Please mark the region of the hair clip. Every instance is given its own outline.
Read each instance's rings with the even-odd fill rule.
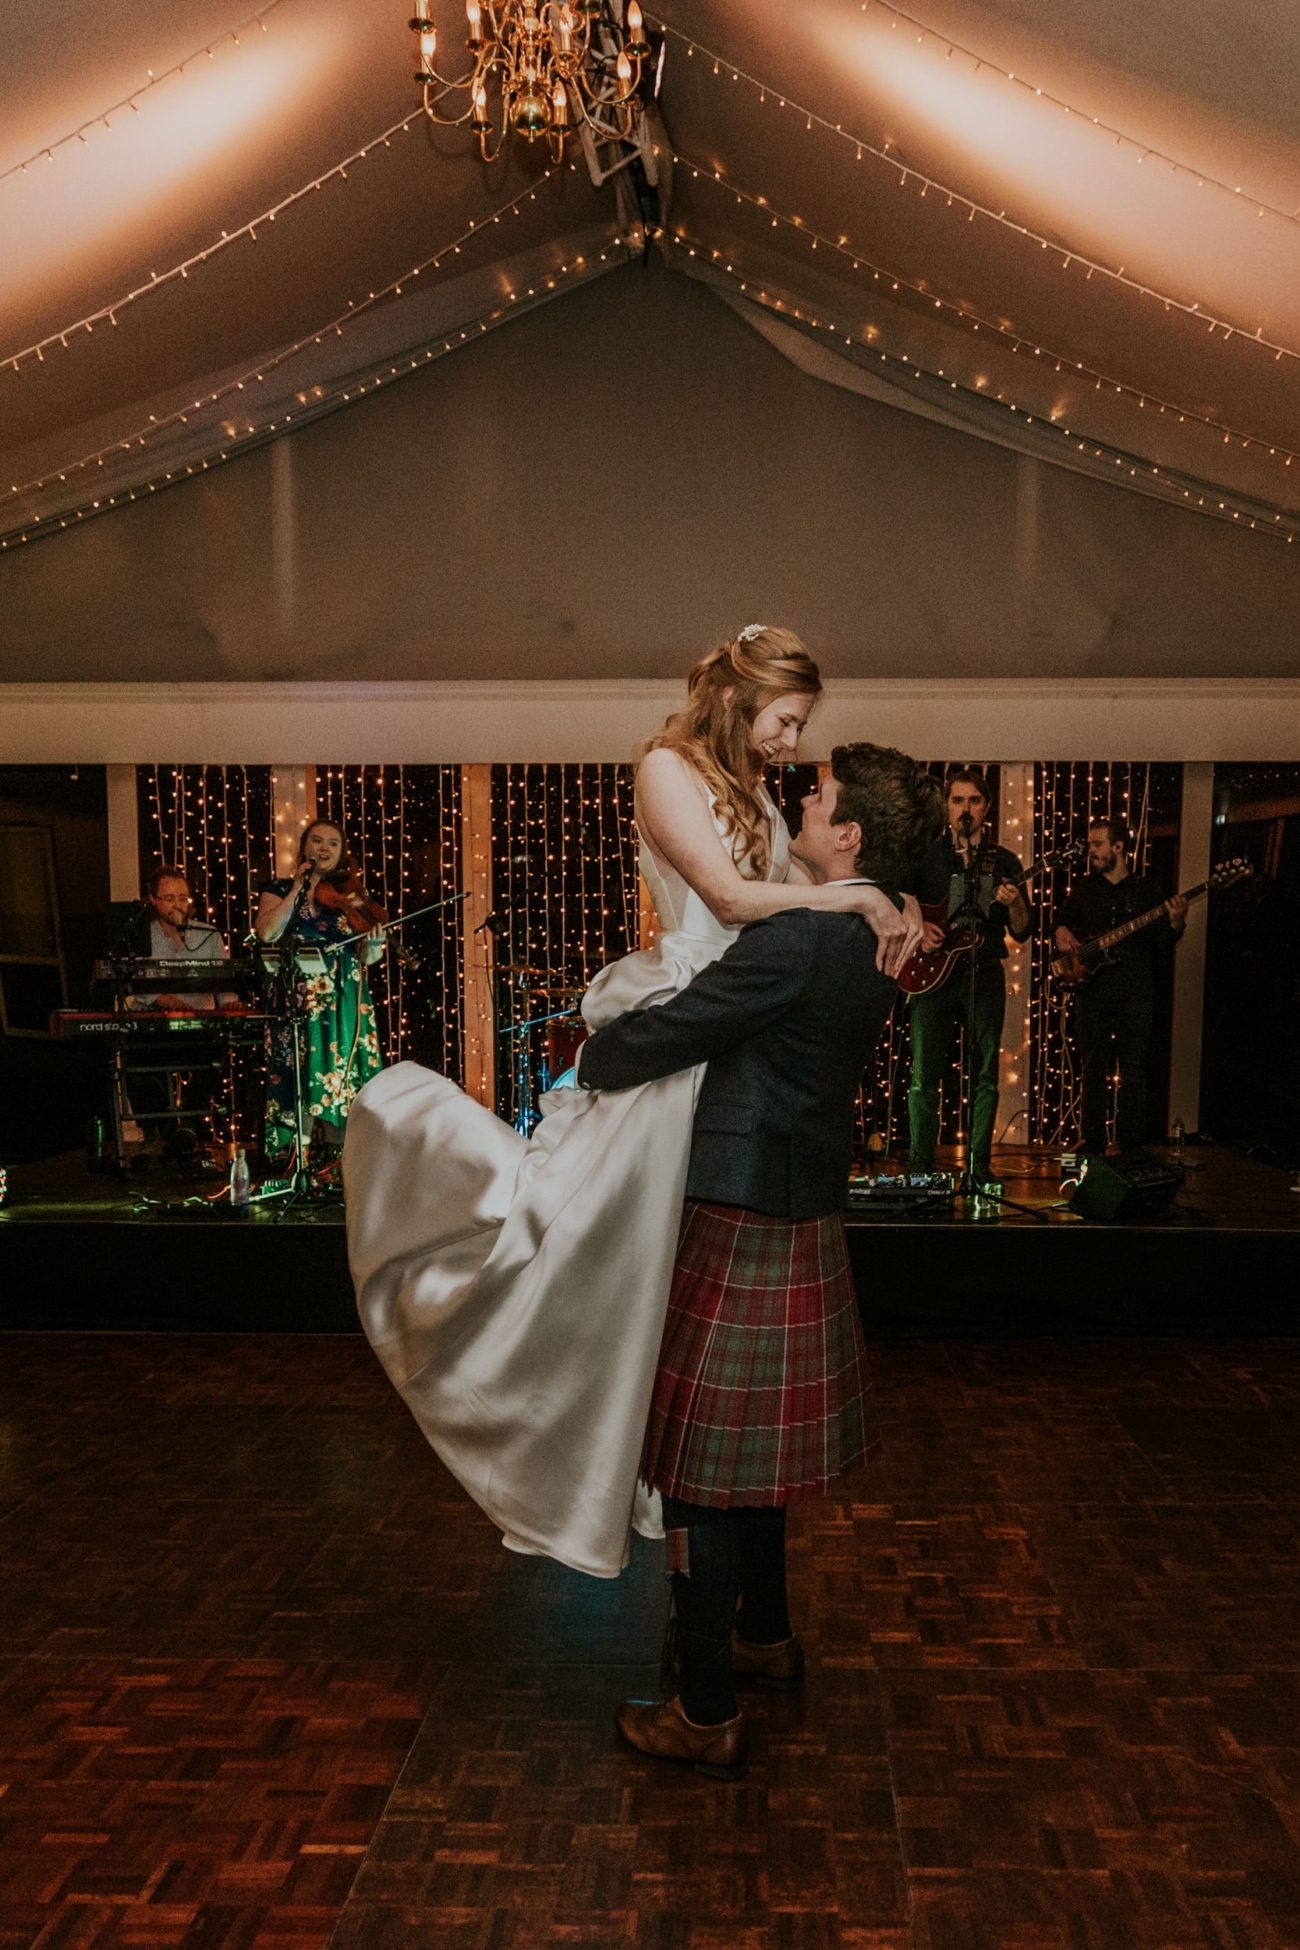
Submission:
[[[751,624],[742,628],[737,634],[737,642],[746,643],[767,630],[770,626],[763,624]]]

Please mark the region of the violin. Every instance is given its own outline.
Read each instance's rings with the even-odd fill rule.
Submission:
[[[374,900],[366,891],[357,872],[353,870],[340,870],[320,878],[315,887],[313,897],[320,908],[338,915],[340,921],[356,935],[383,929],[389,921],[389,910]],[[419,961],[413,952],[397,941],[392,943],[398,962],[412,969],[419,967]]]
[[[320,877],[312,896],[319,907],[338,915],[341,921],[354,933],[363,933],[384,927],[388,921],[388,910],[369,896],[355,870],[344,870]]]

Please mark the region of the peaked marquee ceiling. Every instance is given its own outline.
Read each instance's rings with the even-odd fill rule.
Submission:
[[[661,111],[673,162],[663,250],[668,260],[867,371],[950,403],[963,423],[1001,439],[1029,420],[1042,452],[1216,515],[1290,535],[1300,519],[1300,23],[1292,0],[1228,10],[1210,0],[916,0],[904,13],[877,0],[677,0],[650,15],[669,29]],[[519,143],[485,167],[462,133],[430,129],[419,114],[406,0],[160,0],[103,0],[83,29],[44,0],[10,0],[0,122],[0,437],[5,545],[15,548],[352,399],[624,259],[612,187],[595,190],[579,154],[560,171]],[[459,0],[437,0],[444,46],[456,36]]]

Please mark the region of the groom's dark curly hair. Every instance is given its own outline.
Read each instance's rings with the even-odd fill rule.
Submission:
[[[833,747],[830,769],[839,789],[832,824],[857,823],[862,837],[854,868],[860,874],[889,885],[898,885],[911,865],[942,832],[946,817],[942,789],[924,766],[897,749],[863,742]]]

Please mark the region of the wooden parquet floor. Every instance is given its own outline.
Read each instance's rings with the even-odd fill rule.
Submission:
[[[0,1336],[0,1950],[553,1950],[1297,1950],[1300,1934],[1300,1341],[896,1342],[876,1351],[886,1457],[838,1498],[791,1515],[792,1591],[810,1668],[802,1697],[752,1695],[754,1762],[747,1782],[723,1788],[620,1747],[610,1717],[619,1698],[652,1689],[665,1599],[658,1551],[639,1542],[625,1577],[605,1584],[507,1553],[427,1449],[363,1343],[343,1336],[48,1335]]]

